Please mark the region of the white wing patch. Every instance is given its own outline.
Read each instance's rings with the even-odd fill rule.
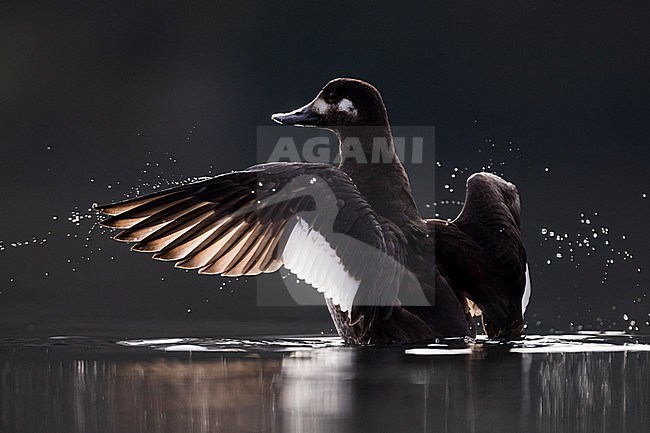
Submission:
[[[343,313],[351,310],[354,299],[359,287],[360,281],[346,271],[340,259],[327,241],[318,231],[311,228],[305,220],[300,217],[291,232],[282,253],[282,259],[284,266],[298,277],[314,287],[327,298],[331,299],[334,304],[338,305]]]
[[[525,273],[526,281],[525,290],[522,299],[522,316],[525,312],[530,299],[531,293],[531,284],[529,272],[528,264],[526,264],[526,269]]]

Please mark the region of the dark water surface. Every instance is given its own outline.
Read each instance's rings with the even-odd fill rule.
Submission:
[[[583,334],[560,336],[532,336],[510,345],[481,341],[474,343],[459,340],[416,346],[350,348],[334,337],[226,339],[158,339],[121,341],[83,337],[7,338],[0,340],[0,432],[14,432],[388,432],[647,432],[650,424],[650,338],[620,334]]]

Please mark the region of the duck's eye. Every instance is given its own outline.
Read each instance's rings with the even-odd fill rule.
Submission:
[[[327,98],[328,102],[332,102],[337,100],[338,98],[338,94],[335,92],[333,91],[328,93]]]

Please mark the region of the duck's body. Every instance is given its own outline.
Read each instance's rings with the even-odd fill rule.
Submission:
[[[509,338],[521,335],[527,283],[526,255],[520,237],[519,200],[515,186],[489,173],[477,173],[468,179],[466,204],[455,221],[423,220],[415,204],[406,172],[396,154],[385,108],[377,89],[359,80],[339,79],[331,81],[311,103],[290,113],[274,115],[276,122],[332,129],[340,139],[340,166],[306,163],[270,163],[99,208],[110,217],[102,224],[123,230],[115,239],[132,242],[136,251],[155,252],[154,258],[177,261],[177,266],[225,276],[250,275],[274,271],[283,265],[323,293],[339,335],[350,344],[362,344],[386,341],[415,342],[444,337],[476,335],[470,315],[470,303],[481,309],[488,336]],[[372,161],[376,141],[385,143],[383,161]]]

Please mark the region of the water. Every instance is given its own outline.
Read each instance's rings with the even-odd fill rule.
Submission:
[[[138,182],[102,177],[87,177],[93,188],[78,196],[77,207],[49,209],[38,226],[22,225],[14,232],[0,234],[3,285],[0,290],[0,433],[41,432],[526,432],[647,432],[650,418],[650,338],[622,333],[582,333],[567,335],[529,335],[525,340],[508,345],[485,341],[449,340],[429,345],[364,348],[348,348],[336,337],[177,338],[121,339],[66,336],[28,338],[23,335],[83,328],[84,336],[110,322],[111,328],[142,329],[133,317],[149,313],[154,319],[177,319],[161,329],[177,326],[179,312],[201,318],[220,317],[226,322],[240,315],[201,305],[232,305],[234,297],[224,299],[226,280],[219,280],[219,290],[192,296],[193,290],[166,292],[167,299],[158,295],[159,288],[173,284],[177,270],[160,266],[149,277],[116,294],[112,290],[125,279],[110,283],[111,274],[145,275],[139,264],[127,269],[137,258],[113,246],[90,204],[102,197],[123,198],[194,180],[180,174],[176,156],[153,151],[139,173]],[[584,207],[578,200],[559,215],[540,220],[524,217],[533,282],[533,298],[527,324],[529,333],[558,329],[570,332],[592,329],[614,329],[649,334],[650,324],[647,303],[648,274],[643,266],[647,261],[637,226],[625,226],[609,212],[616,204],[599,205],[603,209]],[[465,179],[480,169],[511,177],[526,189],[533,183],[544,183],[558,172],[554,165],[526,157],[518,145],[486,139],[476,151],[481,157],[470,162],[436,161],[436,195],[420,196],[422,209],[428,217],[453,218],[463,206]],[[431,179],[431,165],[409,167],[414,179]],[[253,334],[270,322],[266,319],[241,328]],[[189,329],[208,329],[188,320],[175,335]],[[632,215],[646,197],[645,192],[630,203]],[[527,210],[539,203],[535,196],[523,196]],[[217,174],[236,167],[210,167],[207,174]],[[39,273],[27,265],[39,257]],[[126,308],[123,321],[111,315]],[[98,274],[110,281],[102,285],[97,283]],[[8,338],[14,328],[22,338]]]
[[[379,432],[645,432],[650,419],[650,338],[618,333],[583,333],[574,335],[532,336],[509,345],[487,341],[448,340],[429,345],[355,348],[344,346],[337,337],[221,339],[193,338],[166,338],[131,340],[119,340],[66,336],[46,338],[5,338],[0,344],[0,432],[13,432]]]

